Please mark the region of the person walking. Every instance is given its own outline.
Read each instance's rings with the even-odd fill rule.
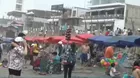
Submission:
[[[16,46],[11,50],[10,51],[8,54],[8,63],[9,77],[7,78],[19,78],[20,75],[21,77],[22,66],[23,68],[24,62],[24,55],[27,55],[27,44],[25,40],[21,37],[16,37],[15,40],[15,44],[16,42],[17,46],[13,45]]]
[[[69,47],[66,51],[63,57],[62,58],[62,62],[64,69],[64,78],[71,78],[73,68],[74,68],[76,61],[76,46],[74,42],[73,45],[72,43],[70,47],[69,45]]]

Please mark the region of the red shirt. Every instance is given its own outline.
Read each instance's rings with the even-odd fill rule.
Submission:
[[[105,34],[105,36],[108,36],[110,32],[108,30]]]

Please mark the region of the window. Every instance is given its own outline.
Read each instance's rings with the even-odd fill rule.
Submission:
[[[76,11],[73,11],[73,16],[76,16]]]
[[[21,3],[22,5],[23,1],[24,0],[17,0],[17,3]]]
[[[21,11],[22,9],[22,5],[18,5],[17,3],[16,8],[16,10]]]

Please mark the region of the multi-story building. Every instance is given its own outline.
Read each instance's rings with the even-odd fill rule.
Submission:
[[[123,3],[136,5],[140,5],[139,0],[90,0],[91,5],[99,5],[104,4],[117,3]]]
[[[91,9],[86,13],[86,19],[82,21],[86,23],[89,29],[93,30],[97,30],[99,29],[103,30],[106,29],[110,29],[115,31],[118,28],[116,27],[123,29],[124,27],[129,28],[133,30],[137,30],[135,29],[139,28],[140,22],[139,23],[140,17],[140,6],[139,6],[128,4],[126,4],[130,2],[127,0],[99,0],[99,3],[98,0],[93,0],[91,1],[96,1],[98,2],[94,2],[93,6],[88,7]],[[104,2],[105,1],[107,2]]]
[[[68,26],[70,26],[75,29],[82,29],[82,30],[85,28],[80,27],[82,24],[82,20],[81,16],[84,16],[87,10],[87,9],[76,7],[72,8],[64,8],[64,12],[58,11],[47,11],[34,9],[28,10],[28,13],[32,12],[33,14],[32,16],[28,16],[27,13],[25,17],[25,14],[23,17],[26,23],[24,29],[27,30],[32,33],[33,32],[41,32],[39,31],[47,32],[45,31],[50,32],[50,31],[53,32],[55,31],[55,36],[57,32],[57,36],[62,28],[62,31],[64,26],[70,27]]]

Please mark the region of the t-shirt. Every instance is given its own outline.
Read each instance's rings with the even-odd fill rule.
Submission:
[[[53,58],[53,63],[56,64],[60,63],[60,56],[56,55],[58,56],[55,56],[54,60]]]
[[[113,66],[110,70],[110,76],[113,77],[115,76],[114,72],[116,72],[116,70]]]

